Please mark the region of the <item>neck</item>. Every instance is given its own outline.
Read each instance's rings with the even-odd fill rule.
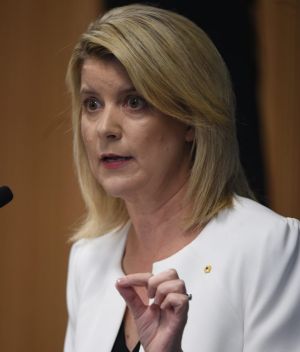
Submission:
[[[190,209],[190,205],[185,203],[185,197],[187,184],[185,183],[177,192],[166,198],[157,199],[156,201],[149,202],[149,200],[144,202],[126,203],[132,226],[129,232],[124,259],[135,258],[138,263],[144,264],[145,269],[150,269],[153,262],[167,257],[175,253],[194,239],[199,231],[184,231],[184,219]]]

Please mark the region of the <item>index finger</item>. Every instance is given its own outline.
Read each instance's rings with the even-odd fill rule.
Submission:
[[[135,274],[130,274],[118,279],[118,285],[123,286],[121,287],[138,286],[147,287],[148,285],[148,280],[154,275],[151,273],[133,273]]]

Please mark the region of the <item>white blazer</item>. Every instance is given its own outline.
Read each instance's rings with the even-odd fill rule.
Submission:
[[[187,323],[183,334],[182,347],[184,352],[300,352],[300,233],[298,220],[282,217],[253,201],[240,197],[236,197],[233,208],[225,210],[209,222],[198,237],[174,255],[153,264],[153,273],[158,273],[170,268],[175,268],[181,278],[185,281],[188,293],[192,293]],[[115,281],[123,275],[121,264],[129,224],[121,230],[94,239],[80,240],[72,246],[70,257],[67,290],[67,301],[69,316],[64,352],[110,352],[116,338],[125,310],[125,303],[115,288]]]

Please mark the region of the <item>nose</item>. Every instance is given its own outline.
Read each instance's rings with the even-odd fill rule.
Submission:
[[[105,108],[102,113],[98,120],[97,125],[97,132],[99,136],[101,139],[112,140],[119,140],[121,137],[121,115],[120,117],[121,112],[117,109],[113,107],[105,107]]]

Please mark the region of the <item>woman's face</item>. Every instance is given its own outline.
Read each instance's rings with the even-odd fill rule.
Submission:
[[[155,197],[175,193],[187,180],[189,173],[189,143],[193,138],[193,130],[175,119],[169,118],[148,104],[142,96],[136,91],[123,66],[115,59],[106,59],[100,60],[92,57],[85,60],[82,70],[81,83],[81,102],[82,106],[81,121],[81,133],[91,170],[94,176],[109,195],[122,198],[129,201],[134,201],[141,197]]]

